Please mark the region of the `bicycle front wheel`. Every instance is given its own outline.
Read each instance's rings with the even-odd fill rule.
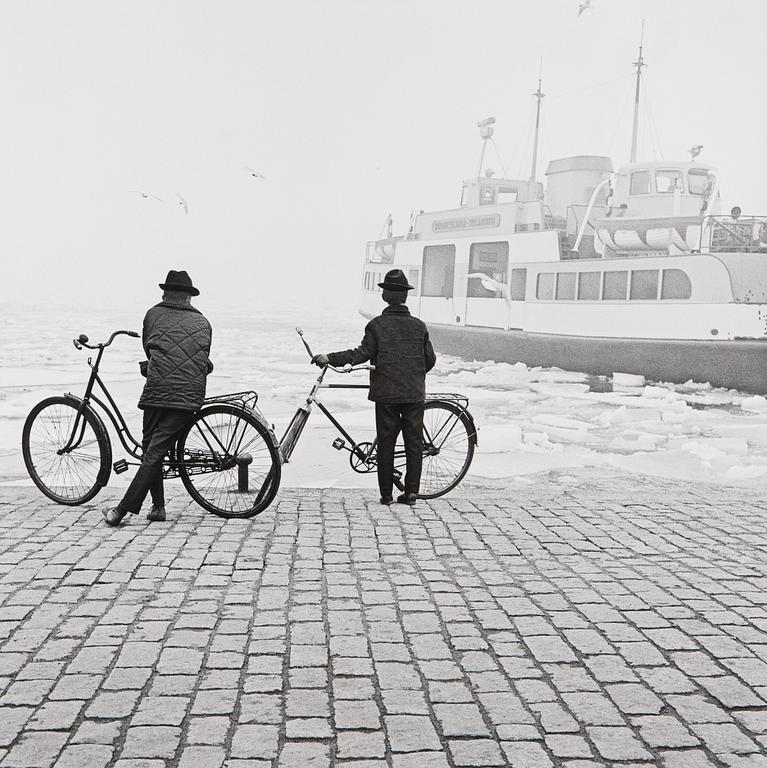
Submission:
[[[182,481],[191,497],[206,510],[225,518],[249,518],[266,509],[275,497],[281,478],[281,465],[276,447],[269,431],[254,415],[236,406],[222,404],[207,407],[197,413],[189,427],[179,438],[177,450],[178,469]]]
[[[473,458],[474,450],[473,430],[469,419],[461,408],[447,401],[434,400],[425,402],[423,426],[423,460],[419,494],[419,498],[430,499],[444,495],[457,486],[466,474]],[[400,473],[395,475],[395,485],[402,490],[406,467],[404,446],[401,436],[395,448],[395,469]]]
[[[111,466],[111,446],[108,435],[98,417],[87,407],[80,412],[80,402],[61,395],[45,399],[36,405],[27,417],[22,434],[22,452],[26,467],[34,483],[47,497],[58,503],[72,506],[84,503],[93,498],[105,483]]]

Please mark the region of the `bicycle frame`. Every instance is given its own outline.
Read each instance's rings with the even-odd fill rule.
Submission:
[[[99,367],[105,347],[100,347],[94,364],[91,357],[87,358],[87,363],[91,369],[90,377],[80,404],[70,440],[59,452],[63,454],[77,447],[85,426],[80,427],[80,419],[92,400],[105,412],[114,428],[123,447],[132,457],[139,461],[141,460],[142,445],[132,435],[120,410],[99,374]],[[97,383],[106,399],[107,403],[94,394],[94,388]],[[80,436],[75,440],[75,435],[80,429]]]
[[[349,443],[349,448],[338,438],[332,445],[339,450],[347,450],[371,471],[375,466],[374,459],[377,441],[375,438],[363,449],[364,442],[359,444],[318,398],[319,389],[369,389],[368,384],[329,384],[324,382],[325,373],[333,368],[327,367],[322,370],[305,401],[305,406],[297,411],[279,443],[281,455],[284,463],[288,462],[296,445],[313,405],[316,405],[337,430]],[[468,410],[468,399],[462,395],[450,393],[441,393],[426,396],[428,401],[445,401],[453,403],[468,420],[472,427],[470,437],[476,446],[478,440],[473,418]],[[439,439],[445,442],[461,419],[457,416],[453,421],[444,423],[435,435],[430,435],[425,427],[427,441],[426,450],[436,451],[435,445]],[[306,414],[299,424],[297,419],[302,411]],[[446,428],[446,433],[442,434]]]

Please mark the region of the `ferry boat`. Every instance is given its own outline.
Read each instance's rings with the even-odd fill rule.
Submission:
[[[400,267],[415,287],[407,301],[412,312],[427,323],[436,351],[476,359],[559,368],[609,376],[619,373],[639,374],[654,382],[698,382],[767,395],[767,216],[744,216],[736,206],[729,214],[722,211],[717,168],[692,157],[688,160],[636,162],[639,84],[644,63],[640,46],[630,162],[614,172],[609,156],[571,156],[549,162],[545,186],[536,179],[537,138],[542,96],[540,78],[531,178],[524,180],[500,178],[482,170],[485,148],[493,133],[493,117],[479,123],[482,147],[477,174],[463,182],[460,205],[454,209],[414,213],[404,234],[392,235],[390,216],[383,237],[367,244],[359,312],[369,318],[381,313],[379,283],[390,268]]]

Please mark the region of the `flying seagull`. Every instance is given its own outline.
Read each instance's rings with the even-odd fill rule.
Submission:
[[[582,0],[581,4],[578,11],[578,17],[580,17],[585,10],[592,8],[592,0]]]
[[[700,153],[703,147],[703,145],[695,145],[688,150],[691,155],[691,158],[694,160]]]
[[[248,166],[245,166],[246,169],[252,177],[265,180],[265,176],[261,173]]]
[[[176,194],[178,198],[178,204],[183,207],[185,214],[187,214],[188,216],[189,208],[187,201],[178,193],[176,193]]]
[[[162,203],[165,201],[155,195],[139,190],[129,190],[129,193],[138,194],[144,199],[152,198]]]

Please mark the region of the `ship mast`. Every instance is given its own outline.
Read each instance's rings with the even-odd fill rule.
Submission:
[[[480,136],[482,140],[482,144],[477,174],[478,179],[482,174],[482,168],[486,149],[487,141],[492,138],[494,131],[492,127],[495,122],[495,117],[489,117],[477,123],[477,127],[480,128]]]
[[[633,164],[636,160],[639,118],[640,84],[642,72],[642,68],[646,66],[643,57],[644,19],[642,22],[642,30],[640,38],[639,54],[638,60],[632,64],[636,69],[636,83],[633,122],[632,142],[631,147],[630,160]]]
[[[538,85],[537,91],[533,94],[537,100],[536,118],[531,170],[530,181],[535,181],[536,179],[539,132],[540,123],[541,103],[545,95],[541,90],[542,80],[542,58],[540,62]]]

